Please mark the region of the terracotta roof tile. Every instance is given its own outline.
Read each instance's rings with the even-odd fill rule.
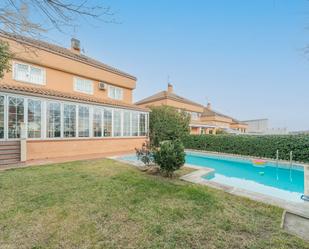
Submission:
[[[146,108],[142,108],[133,104],[128,104],[120,101],[103,99],[95,97],[83,95],[84,94],[79,94],[67,93],[54,90],[43,87],[33,87],[21,85],[0,83],[0,91],[7,92],[12,92],[31,95],[36,95],[69,100],[79,102],[85,102],[93,104],[100,104],[115,107],[115,106],[134,110],[146,111],[150,110]]]
[[[188,99],[178,95],[174,93],[170,93],[166,91],[162,91],[153,95],[143,99],[135,103],[137,105],[143,104],[159,100],[164,99],[171,99],[177,101],[178,101],[192,105],[199,106],[199,107],[203,107],[203,105],[199,104]]]
[[[42,49],[56,53],[87,64],[101,68],[105,70],[110,71],[123,76],[136,80],[136,77],[122,71],[118,69],[105,64],[101,62],[81,54],[77,54],[73,52],[66,48],[53,44],[43,41],[23,36],[9,33],[2,30],[0,30],[0,37],[3,37],[9,39],[14,40],[20,43],[25,43],[23,44],[29,45]]]

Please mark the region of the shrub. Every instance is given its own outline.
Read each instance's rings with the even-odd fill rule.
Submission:
[[[309,162],[309,135],[266,135],[260,136],[238,135],[189,135],[182,140],[186,149],[194,149],[236,154],[252,156],[270,158],[276,158],[276,150],[279,150],[280,159],[289,160],[289,155],[290,151],[293,151],[293,160],[301,162]]]
[[[151,109],[149,123],[149,134],[151,146],[158,147],[162,141],[170,140],[174,141],[175,140],[181,140],[189,134],[189,126],[190,118],[188,114],[184,112],[180,112],[173,107],[163,106],[153,107]]]
[[[140,149],[136,148],[135,149],[137,158],[141,161],[147,166],[148,166],[154,163],[154,159],[152,150],[151,150],[149,142],[145,142]]]
[[[185,156],[184,147],[182,143],[178,140],[174,140],[176,141],[166,141],[161,143],[160,148],[157,149],[154,154],[154,160],[156,164],[160,166],[160,171],[167,176],[171,177],[173,175],[174,171],[178,170],[180,167],[184,165],[185,161]]]

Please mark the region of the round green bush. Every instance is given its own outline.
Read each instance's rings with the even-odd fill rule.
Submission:
[[[154,156],[154,160],[156,164],[160,166],[160,171],[167,176],[171,177],[173,175],[174,171],[178,170],[180,167],[184,165],[185,161],[185,156],[184,147],[182,143],[178,140],[174,140],[176,141],[166,141],[161,143],[159,148],[155,151]]]

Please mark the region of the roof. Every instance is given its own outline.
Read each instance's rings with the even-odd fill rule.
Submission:
[[[101,62],[86,56],[82,54],[77,54],[73,52],[69,49],[53,44],[43,41],[31,38],[6,32],[2,30],[0,30],[0,37],[3,37],[27,45],[51,52],[83,63],[99,68],[104,70],[109,71],[128,78],[135,80],[137,80],[136,77],[122,71],[118,69],[105,64]]]
[[[153,95],[143,99],[135,103],[137,105],[145,104],[148,103],[164,99],[169,99],[185,103],[196,106],[203,107],[203,105],[197,103],[183,97],[176,94],[172,92],[164,91],[162,91]]]
[[[44,96],[52,98],[65,100],[69,100],[77,102],[85,102],[91,104],[99,104],[114,107],[116,106],[128,109],[143,111],[149,111],[149,109],[140,107],[133,104],[128,104],[120,101],[114,100],[108,100],[90,96],[88,96],[81,94],[66,93],[54,90],[48,89],[44,87],[36,87],[26,86],[14,84],[14,85],[10,84],[0,83],[0,91],[17,93],[29,95]]]
[[[226,115],[219,112],[213,110],[206,107],[205,106],[203,113],[202,112],[202,117],[205,116],[203,117],[210,116],[218,116],[230,119],[234,119],[231,117]]]
[[[245,123],[234,118],[229,116],[213,110],[208,108],[209,107],[205,107],[203,113],[202,112],[202,117],[205,116],[203,117],[212,116],[218,116],[230,119],[232,119],[233,124],[234,123],[241,124],[245,124]]]

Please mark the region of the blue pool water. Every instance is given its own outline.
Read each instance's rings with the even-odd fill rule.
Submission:
[[[207,180],[248,190],[272,196],[290,201],[301,202],[300,196],[304,193],[304,168],[298,165],[293,165],[291,170],[289,165],[278,165],[277,168],[275,163],[268,162],[262,166],[258,166],[252,163],[251,159],[244,159],[198,153],[188,152],[186,154],[186,163],[192,165],[214,169],[214,173],[208,175],[204,177]],[[136,161],[136,156],[132,155],[121,158],[125,160]]]

